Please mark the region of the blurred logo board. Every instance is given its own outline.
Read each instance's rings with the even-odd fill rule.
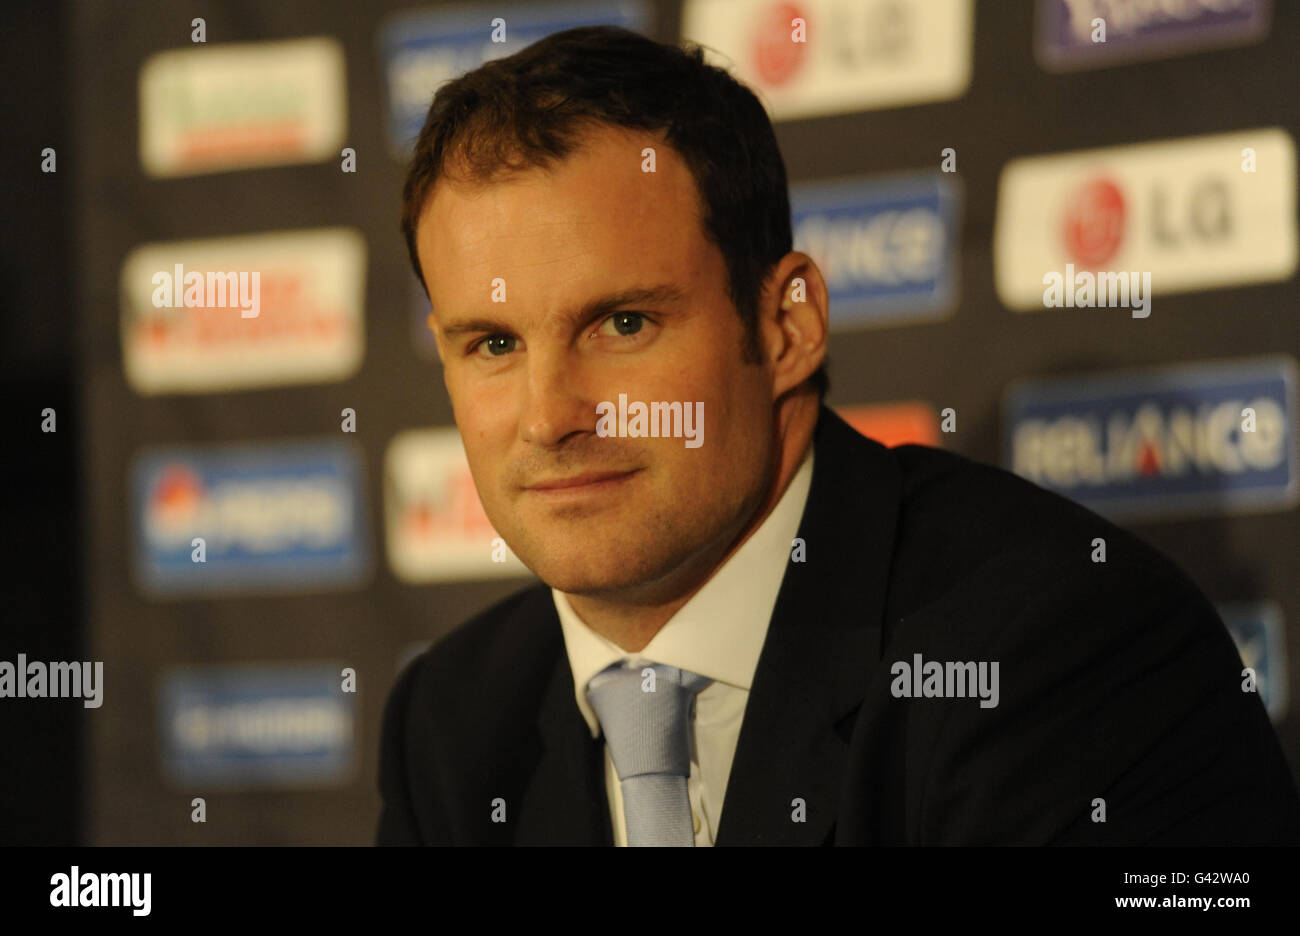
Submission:
[[[942,173],[926,172],[880,177],[857,177],[791,185],[792,219],[795,249],[808,253],[819,266],[828,284],[831,329],[937,320],[948,317],[956,301],[959,273],[958,239],[961,190],[958,181]]]
[[[918,444],[936,447],[941,446],[938,418],[932,405],[922,401],[905,401],[896,403],[860,405],[836,408],[837,414],[863,435],[873,439],[890,448],[905,444]]]
[[[400,580],[411,583],[527,576],[532,574],[499,538],[482,507],[458,430],[453,427],[404,431],[393,438],[386,453],[384,487],[387,551],[392,570]]]
[[[1256,673],[1257,691],[1272,720],[1279,723],[1288,711],[1288,669],[1282,611],[1275,601],[1248,602],[1219,603],[1216,607],[1237,647],[1244,667],[1251,667]]]
[[[139,74],[140,119],[139,142],[143,170],[152,177],[174,177],[287,164],[320,162],[339,157],[346,133],[346,80],[343,48],[335,39],[319,37],[286,41],[221,44],[157,53],[145,62]]]
[[[371,563],[362,466],[356,446],[341,441],[317,440],[149,450],[136,459],[132,472],[136,578],[141,591],[155,596],[339,589],[356,587],[369,577]],[[203,562],[196,561],[195,539],[202,538]]]
[[[1021,311],[1044,309],[1045,274],[1063,272],[1068,264],[1089,271],[1149,271],[1155,295],[1274,282],[1291,278],[1297,266],[1296,160],[1294,139],[1280,127],[1017,159],[1004,166],[1000,180],[994,240],[994,270],[998,296],[1007,307]]]
[[[1004,464],[1017,474],[1112,518],[1147,519],[1287,509],[1297,503],[1296,364],[1289,356],[1163,367],[1082,377],[1019,381],[1008,387],[1003,406]]]
[[[514,53],[548,35],[580,26],[613,25],[644,33],[650,24],[651,6],[644,0],[613,0],[609,2],[571,2],[512,4],[496,8],[476,3],[444,6],[435,10],[401,14],[387,21],[380,31],[381,59],[384,63],[388,97],[390,145],[394,153],[404,158],[421,131],[434,94],[440,85],[492,60]],[[505,41],[492,41],[495,35]]]
[[[124,261],[121,280],[121,341],[127,382],[139,394],[199,393],[340,380],[355,374],[363,359],[366,246],[361,232],[346,227],[141,245],[133,250]],[[245,317],[221,288],[185,289],[190,302],[179,303],[180,283],[171,297],[159,283],[160,273],[172,278],[174,269],[186,279],[197,276],[216,287],[227,285],[222,277],[233,271],[253,272],[259,300],[255,317]]]
[[[1270,0],[1175,0],[1171,3],[1148,0],[1038,0],[1036,9],[1035,54],[1041,65],[1048,70],[1060,71],[1107,66],[1245,44],[1263,39],[1268,34],[1271,18]],[[1104,20],[1105,41],[1094,41],[1099,34],[1096,19]]]
[[[342,785],[350,781],[354,764],[355,728],[354,693],[341,691],[341,667],[322,663],[265,663],[166,670],[159,691],[163,765],[166,776],[176,785],[235,788],[283,788]]]
[[[970,0],[759,0],[741,5],[732,0],[686,0],[682,13],[682,37],[706,46],[706,59],[731,71],[758,94],[774,122],[953,99],[964,94],[971,81],[974,3]]]

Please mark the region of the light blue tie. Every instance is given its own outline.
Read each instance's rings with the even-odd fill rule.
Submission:
[[[599,720],[622,788],[628,846],[694,846],[694,829],[687,787],[690,770],[689,732],[691,704],[696,694],[713,680],[682,669],[661,664],[653,664],[654,680],[641,674],[644,667],[626,668],[621,661],[596,674],[588,683],[588,699]],[[645,691],[652,684],[655,691]]]

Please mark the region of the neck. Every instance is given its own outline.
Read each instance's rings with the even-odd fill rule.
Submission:
[[[776,463],[767,491],[752,512],[715,538],[714,544],[645,588],[639,596],[599,597],[565,594],[571,606],[587,626],[629,653],[642,650],[679,609],[685,605],[744,544],[769,516],[785,492],[811,445],[821,402],[815,392],[798,392],[780,400],[775,413]]]

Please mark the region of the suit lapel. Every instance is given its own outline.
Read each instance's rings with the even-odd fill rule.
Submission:
[[[823,406],[814,440],[814,474],[798,535],[806,544],[806,562],[789,562],[759,660],[741,728],[716,841],[717,845],[826,845],[833,836],[853,719],[864,695],[871,663],[880,657],[883,612],[901,489],[901,472],[886,446],[862,436]],[[794,821],[801,800],[805,821]]]
[[[549,619],[543,626],[559,638],[553,656],[550,678],[540,698],[534,740],[541,742],[535,768],[525,789],[515,842],[519,845],[613,845],[613,839],[605,788],[603,750],[599,741],[592,737],[575,701],[572,674],[564,646],[560,624],[548,594]]]

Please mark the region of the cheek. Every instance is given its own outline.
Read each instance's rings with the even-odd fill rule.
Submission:
[[[739,366],[728,363],[713,373],[707,384],[698,386],[696,399],[704,400],[706,425],[720,446],[744,445],[744,437],[757,430],[756,422],[766,419],[771,413],[771,402],[764,398],[762,385],[755,380],[753,372],[744,370]],[[768,429],[765,421],[762,429]]]
[[[471,443],[481,448],[491,444],[492,439],[500,435],[501,428],[508,416],[508,408],[499,392],[494,394],[492,386],[475,380],[460,367],[450,372],[444,371],[446,385],[458,426],[467,446]]]
[[[458,425],[463,444],[476,474],[481,473],[483,477],[493,476],[501,470],[504,462],[503,452],[508,445],[508,439],[503,439],[502,433],[471,419]]]
[[[486,446],[481,440],[475,441],[466,440],[464,444],[471,483],[477,494],[477,498],[484,509],[497,513],[501,504],[509,497],[506,491],[505,460],[494,450]],[[501,519],[499,515],[493,521]]]
[[[453,411],[453,417],[468,460],[476,476],[481,472],[490,472],[493,466],[492,447],[493,431],[486,421],[492,411],[483,409],[473,397],[459,392],[454,382],[449,383],[448,389]]]

